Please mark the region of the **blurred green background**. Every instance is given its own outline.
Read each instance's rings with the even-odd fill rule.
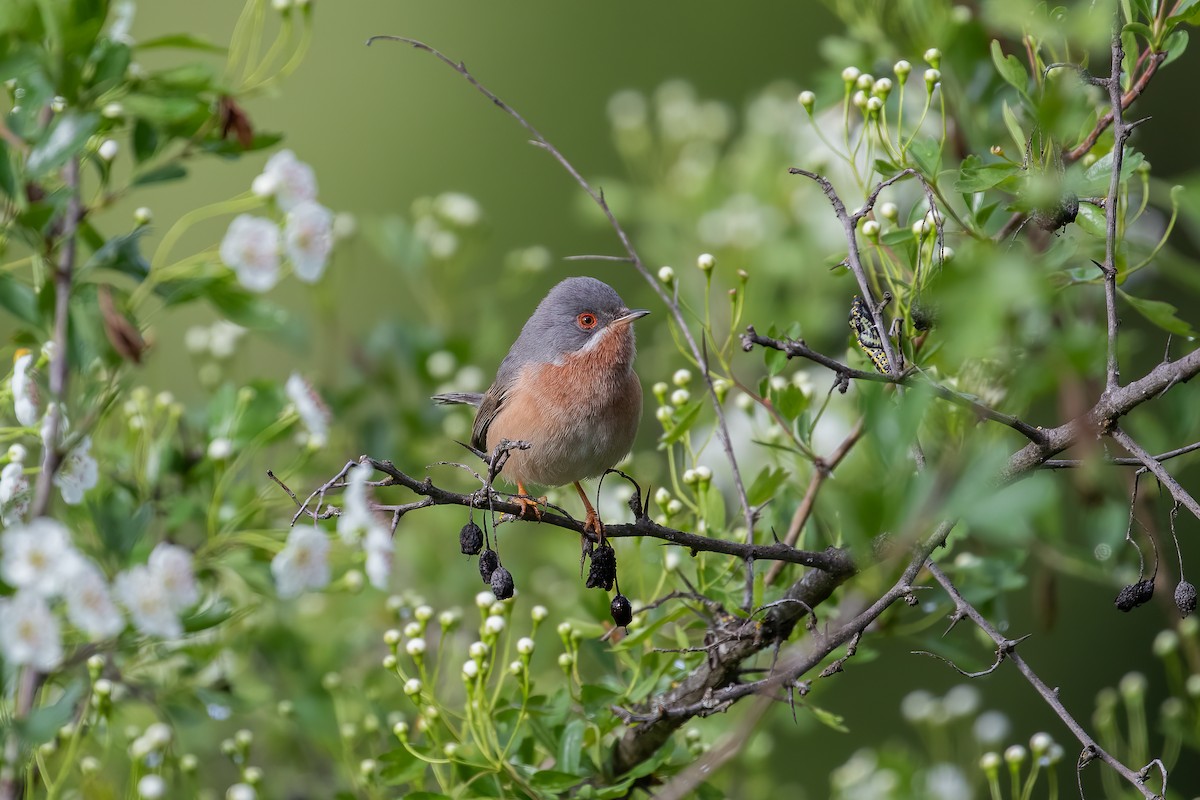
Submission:
[[[292,282],[275,291],[279,300],[323,322],[300,347],[254,338],[238,356],[234,376],[280,378],[297,369],[335,394],[361,343],[389,325],[419,337],[424,326],[443,326],[447,344],[490,374],[536,300],[561,276],[588,273],[613,283],[629,305],[657,308],[652,294],[624,265],[562,262],[566,254],[619,252],[614,236],[581,211],[582,192],[547,154],[527,144],[524,132],[443,65],[396,43],[363,44],[372,33],[419,37],[469,66],[475,75],[531,121],[589,177],[639,181],[615,150],[606,108],[613,94],[630,87],[649,94],[669,79],[684,78],[702,99],[720,100],[739,114],[761,89],[784,82],[794,89],[836,86],[841,24],[824,5],[809,2],[751,5],[721,2],[584,4],[556,2],[458,4],[342,1],[316,3],[316,36],[309,57],[275,96],[256,98],[246,108],[257,129],[287,131],[286,145],[316,169],[324,205],[357,217],[360,235],[339,249],[326,279],[313,290]],[[778,708],[742,763],[792,796],[825,797],[829,770],[862,747],[915,736],[899,715],[900,697],[914,688],[941,694],[962,680],[942,664],[907,654],[906,644],[879,636],[848,673],[823,685],[819,704],[844,716],[849,733],[837,733]],[[1037,633],[1021,650],[1048,683],[1065,685],[1063,700],[1086,720],[1095,694],[1132,669],[1144,669],[1159,697],[1163,680],[1148,647],[1157,629],[1143,616],[1114,614],[1111,587],[1060,578],[1054,622],[1047,622],[1042,568],[1031,566],[1030,584],[1011,595],[1012,633]],[[391,214],[408,216],[415,200],[450,190],[464,192],[479,200],[487,220],[469,263],[427,283],[381,255],[370,234]],[[399,535],[396,584],[420,593],[438,608],[472,603],[473,568],[453,556],[449,540],[461,522],[457,512],[437,510],[404,522]],[[1135,139],[1159,172],[1181,174],[1195,168],[1197,151],[1180,152],[1183,133],[1196,123],[1195,104],[1178,102],[1196,71],[1185,66],[1161,73],[1138,112],[1156,117]],[[232,164],[205,159],[187,182],[144,191],[136,204],[152,206],[159,232],[185,211],[244,191],[268,155]],[[749,320],[765,328],[785,308],[838,320],[845,309],[810,309],[805,302],[806,281],[827,281],[825,257],[837,247],[824,241],[811,252],[790,252],[794,270],[751,285]],[[571,539],[524,528],[505,533],[519,586],[544,602],[577,568]],[[182,30],[225,43],[242,2],[157,0],[140,4],[132,34],[138,39]],[[201,389],[182,342],[186,326],[210,320],[198,309],[151,322],[157,346],[144,374],[147,384],[186,395]],[[1045,728],[1066,744],[1070,738],[1014,670],[1004,668],[972,685],[984,693],[983,708],[1002,708],[1013,720],[1011,742]],[[415,470],[439,456],[365,429],[335,437],[325,456],[332,467],[366,450]],[[369,591],[368,599],[331,599],[351,615],[368,614],[357,634],[353,617],[338,634],[364,643],[379,636],[383,596]],[[662,325],[642,327],[645,386],[670,375],[669,337]],[[436,426],[441,414],[418,406],[436,385],[397,386],[395,414]],[[544,271],[532,273],[503,267],[512,250],[539,245],[553,256]],[[699,250],[691,242],[674,252],[648,247],[642,255],[689,271]],[[203,248],[219,240],[225,219],[192,229],[179,251]],[[632,466],[635,475],[662,472],[646,447]],[[1175,771],[1174,786],[1200,785],[1195,765]],[[701,723],[712,734],[733,726],[737,712]],[[647,445],[656,433],[649,401],[643,425]],[[901,55],[919,63],[920,51],[884,55],[884,64]],[[1195,539],[1196,522],[1181,520],[1181,533]],[[441,458],[456,457],[456,446],[446,437]],[[652,545],[623,550],[656,558]],[[748,375],[761,369],[756,355],[746,357]],[[1195,323],[1200,308],[1184,307],[1181,314]],[[1190,467],[1180,473],[1186,486],[1198,473]],[[622,217],[622,196],[612,195],[613,210]],[[1079,653],[1090,652],[1085,670],[1078,669]]]

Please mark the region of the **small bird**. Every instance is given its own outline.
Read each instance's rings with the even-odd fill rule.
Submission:
[[[527,484],[550,487],[573,484],[586,508],[584,529],[604,538],[601,523],[579,481],[600,475],[626,455],[633,443],[642,412],[642,388],[634,370],[635,338],[632,323],[650,311],[629,309],[611,286],[591,277],[572,277],[557,284],[538,305],[500,365],[493,385],[484,393],[446,393],[432,398],[440,404],[462,403],[478,406],[470,442],[475,449],[491,454],[502,440],[528,442],[529,450],[512,450],[502,469],[502,477],[515,484],[522,517],[529,507],[540,517],[538,504],[546,501],[529,496]]]

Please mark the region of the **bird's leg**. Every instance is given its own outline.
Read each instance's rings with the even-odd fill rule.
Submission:
[[[591,504],[586,493],[578,481],[574,485],[583,503],[586,514],[584,524],[584,534],[586,535],[588,531],[592,531],[597,535],[599,543],[603,543],[604,539],[603,527],[600,519],[595,509]]]
[[[518,516],[524,518],[527,510],[532,509],[536,519],[540,521],[542,514],[540,506],[545,504],[548,498],[544,497],[539,498],[534,498],[530,496],[522,482],[518,481],[517,485],[518,493],[513,499],[516,504],[522,507]]]

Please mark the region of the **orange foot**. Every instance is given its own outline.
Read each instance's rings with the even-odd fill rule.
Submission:
[[[591,504],[585,492],[579,483],[575,481],[574,485],[584,505],[585,509],[584,534],[586,536],[589,531],[593,532],[600,543],[604,542],[604,535],[603,526],[598,514],[595,509]]]
[[[526,511],[532,509],[536,519],[540,521],[542,514],[540,506],[545,505],[547,501],[547,497],[534,498],[528,494],[523,484],[518,481],[518,493],[513,499],[514,503],[520,506],[521,510],[518,515],[521,518],[525,518]]]

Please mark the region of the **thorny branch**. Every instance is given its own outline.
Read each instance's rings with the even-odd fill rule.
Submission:
[[[1129,768],[1102,748],[1075,719],[1063,704],[1058,695],[1058,690],[1047,686],[1015,649],[1020,640],[1013,641],[1006,638],[976,609],[965,600],[957,588],[932,560],[925,564],[927,570],[955,603],[955,610],[951,618],[968,618],[996,644],[998,657],[993,669],[1005,658],[1015,666],[1083,746],[1083,751],[1091,755],[1091,760],[1100,759],[1118,773],[1148,800],[1155,800],[1166,794],[1166,777],[1164,771],[1162,793],[1158,794],[1146,786],[1144,777]]]

